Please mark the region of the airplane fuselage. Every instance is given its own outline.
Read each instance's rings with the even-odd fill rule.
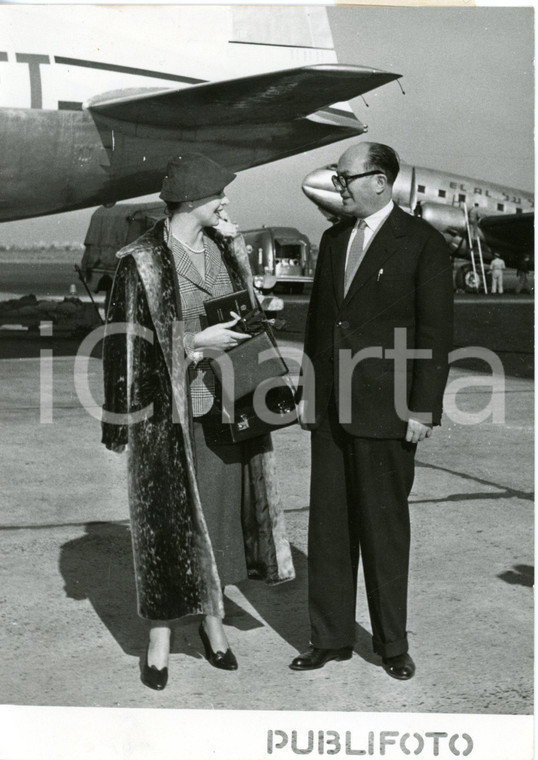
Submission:
[[[513,243],[507,238],[493,237],[492,233],[484,234],[483,230],[476,228],[482,240],[493,244],[493,248],[508,255],[532,248],[532,235],[528,235],[532,227],[532,218],[534,210],[534,198],[532,194],[511,187],[437,170],[403,164],[393,187],[393,200],[407,211],[419,215],[441,231],[454,252],[465,253],[470,225],[474,227],[482,220],[504,216],[520,220],[522,224],[515,224],[512,219]],[[334,188],[331,179],[337,168],[334,164],[313,171],[303,180],[303,191],[327,217],[335,219],[346,216],[340,195]]]
[[[182,151],[199,151],[238,170],[274,160],[280,139],[282,143],[281,157],[286,156],[286,144],[291,140],[289,131],[284,124],[279,135],[278,124],[258,125],[254,135],[246,135],[239,141],[236,130],[219,127],[174,130],[152,126],[122,124],[117,130],[112,119],[94,119],[87,111],[55,111],[27,109],[0,109],[1,137],[1,154],[0,221],[15,220],[114,202],[155,192],[160,186],[169,157]],[[312,142],[324,143],[324,137],[317,134],[317,125],[311,124]]]
[[[394,187],[395,199],[399,204],[413,210],[417,203],[434,203],[461,208],[465,205],[469,211],[476,209],[481,216],[493,214],[514,214],[533,210],[534,202],[532,194],[513,188],[494,183],[422,167],[403,165]]]
[[[414,211],[417,204],[436,204],[460,210],[465,206],[470,213],[475,209],[480,216],[499,214],[514,214],[534,211],[534,198],[532,194],[518,189],[486,181],[432,169],[402,164],[393,189],[394,200],[405,209]],[[335,216],[344,216],[343,207],[340,196],[334,189],[331,178],[336,170],[336,164],[312,171],[303,181],[303,189],[306,195],[323,210]]]

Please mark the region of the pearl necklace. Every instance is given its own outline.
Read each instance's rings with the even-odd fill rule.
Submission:
[[[170,221],[168,218],[165,225],[168,235],[168,244],[170,247],[170,238],[172,237],[183,246],[190,251],[195,254],[201,254],[206,252],[205,240],[202,249],[195,249],[190,246],[185,242],[180,239],[174,235],[173,235],[171,227]]]
[[[187,243],[180,239],[176,237],[176,240],[183,246],[191,252],[195,254],[201,254],[205,252],[205,246],[201,249],[196,249],[188,245]]]

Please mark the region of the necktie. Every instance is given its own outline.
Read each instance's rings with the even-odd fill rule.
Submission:
[[[349,252],[345,273],[344,282],[344,296],[346,295],[353,279],[361,263],[364,256],[364,231],[367,225],[364,220],[360,220],[358,227]]]

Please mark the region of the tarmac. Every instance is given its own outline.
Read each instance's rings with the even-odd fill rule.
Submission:
[[[473,426],[448,419],[418,449],[416,478],[411,497],[412,543],[408,624],[411,653],[418,667],[414,680],[398,683],[384,672],[372,650],[362,577],[359,584],[355,652],[351,662],[331,663],[317,672],[295,673],[287,665],[308,643],[307,582],[307,534],[309,491],[309,436],[296,425],[274,434],[282,496],[297,575],[296,581],[272,587],[251,580],[227,589],[226,632],[240,665],[237,672],[216,671],[203,657],[197,618],[187,618],[175,627],[168,685],[164,692],[152,692],[140,682],[140,664],[145,653],[146,627],[137,616],[128,516],[125,456],[113,454],[100,445],[100,423],[81,406],[75,389],[73,356],[54,352],[52,422],[40,422],[40,369],[38,357],[8,358],[0,361],[0,454],[5,478],[0,496],[3,580],[1,591],[2,655],[1,703],[15,705],[147,708],[360,711],[516,714],[533,713],[533,380],[509,375],[493,389],[489,377],[461,367],[452,369],[446,399],[467,412],[479,412],[494,400],[505,404],[505,421],[488,418]],[[100,359],[90,358],[89,375],[97,411],[102,396]],[[470,385],[470,378],[479,378],[482,385]],[[457,392],[454,380],[465,385]],[[298,348],[298,341],[283,341]]]

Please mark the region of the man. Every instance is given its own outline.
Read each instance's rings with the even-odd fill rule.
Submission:
[[[503,294],[503,273],[506,267],[505,263],[498,253],[495,252],[491,261],[490,265],[492,280],[492,286],[491,291],[494,295],[496,293]]]
[[[517,272],[518,281],[515,292],[518,294],[527,289],[530,295],[532,292],[532,287],[529,276],[530,270],[531,260],[529,256],[525,255],[520,262]]]
[[[302,406],[304,426],[312,430],[312,466],[309,535],[309,607],[312,645],[289,665],[295,671],[323,667],[328,661],[350,659],[354,642],[357,575],[360,552],[362,557],[375,652],[382,656],[385,670],[396,679],[411,679],[416,669],[408,651],[406,616],[410,534],[408,497],[413,481],[416,444],[432,434],[432,425],[440,425],[452,330],[452,269],[449,251],[441,235],[425,221],[407,214],[392,202],[392,187],[399,170],[398,155],[388,146],[363,142],[341,155],[333,182],[341,194],[347,218],[323,233],[307,321],[305,343],[306,365]],[[409,361],[408,349],[420,350]],[[308,358],[314,371],[308,378]]]

